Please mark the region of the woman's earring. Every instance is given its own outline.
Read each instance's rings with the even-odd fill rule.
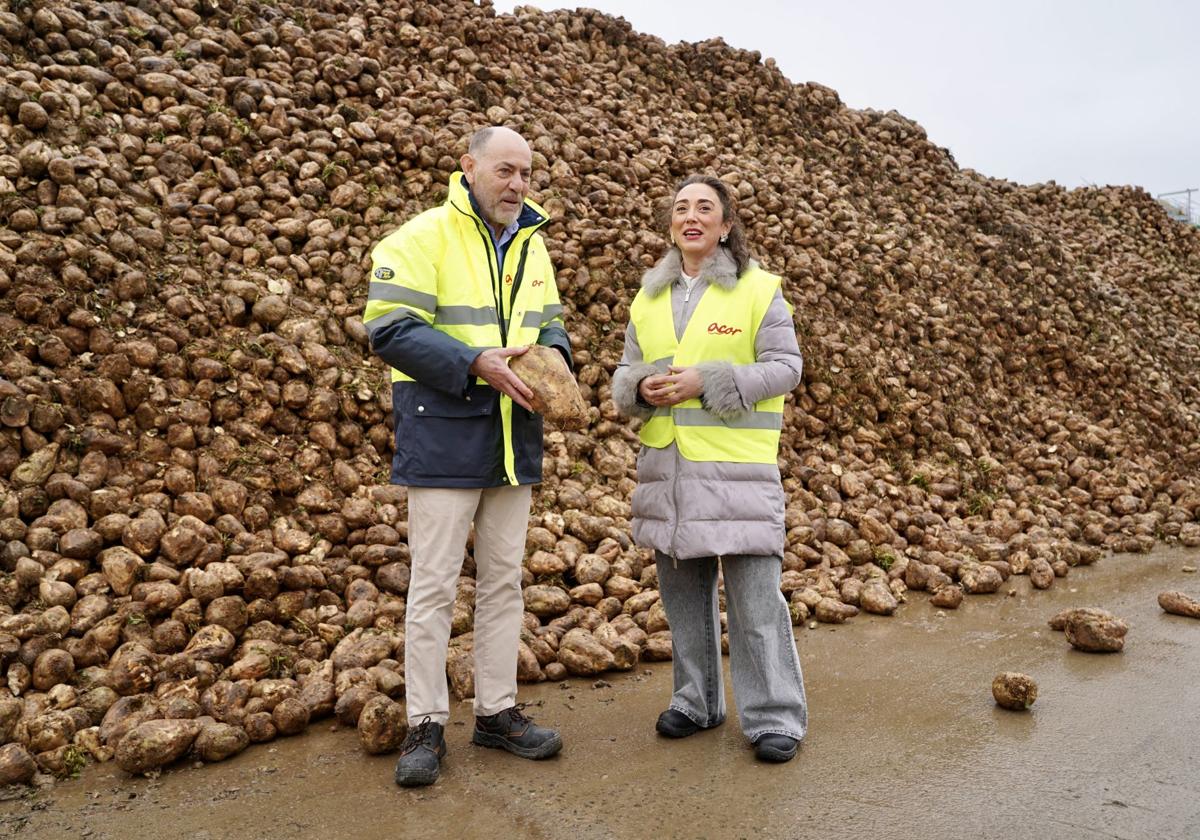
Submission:
[[[724,244],[727,242],[728,237],[728,233],[726,233],[721,235],[720,240],[721,243]]]

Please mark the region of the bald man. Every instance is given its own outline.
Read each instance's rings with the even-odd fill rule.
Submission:
[[[522,566],[532,487],[542,476],[542,419],[530,409],[530,390],[509,370],[508,361],[535,343],[557,348],[569,366],[571,359],[554,273],[539,228],[549,220],[545,211],[528,198],[533,157],[526,141],[510,128],[492,127],[477,131],[451,180],[446,202],[410,220],[375,246],[365,321],[372,350],[391,367],[395,441],[391,483],[407,486],[411,578],[407,597],[405,667],[408,731],[395,771],[398,785],[428,785],[439,776],[449,704],[445,667],[453,611],[468,532],[474,524],[475,598],[474,625],[474,744],[503,749],[523,758],[540,759],[555,755],[563,746],[558,732],[534,724],[516,703],[516,667],[524,606],[521,591]]]

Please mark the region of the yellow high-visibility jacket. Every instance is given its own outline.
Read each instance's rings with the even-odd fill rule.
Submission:
[[[502,265],[498,265],[491,234],[473,204],[464,175],[456,171],[451,178],[446,202],[419,215],[383,239],[373,250],[369,297],[363,317],[373,351],[392,367],[396,450],[392,473],[392,482],[414,486],[481,487],[538,482],[541,478],[542,418],[524,410],[467,371],[482,349],[538,343],[557,347],[570,360],[557,286],[544,241],[537,231],[549,220],[546,212],[527,200]]]

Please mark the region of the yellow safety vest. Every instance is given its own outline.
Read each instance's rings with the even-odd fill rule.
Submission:
[[[561,323],[562,308],[552,268],[543,238],[535,232],[550,219],[547,212],[530,200],[525,205],[542,216],[538,223],[520,228],[508,244],[503,266],[496,265],[496,254],[489,231],[472,206],[464,175],[456,171],[450,178],[447,202],[420,214],[382,240],[372,252],[372,275],[363,324],[371,330],[402,317],[419,317],[438,330],[472,348],[516,347],[536,343],[542,328],[556,320]],[[502,393],[500,399],[506,470],[511,483],[516,483],[512,430],[513,401]],[[412,377],[392,368],[392,382],[413,381]]]
[[[631,304],[631,318],[644,359],[665,373],[668,365],[691,366],[704,361],[727,361],[736,366],[756,362],[755,337],[762,320],[781,283],[781,278],[753,266],[740,276],[732,291],[711,284],[705,289],[679,341],[675,333],[670,287],[652,298],[642,289]],[[694,461],[720,461],[744,463],[776,463],[785,397],[781,395],[757,402],[752,409],[737,417],[725,421],[706,410],[699,399],[688,400],[670,408],[659,408],[639,432],[643,445],[661,449],[674,441],[685,458]]]

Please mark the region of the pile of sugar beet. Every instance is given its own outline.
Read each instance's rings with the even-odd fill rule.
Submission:
[[[393,438],[386,370],[368,351],[362,317],[373,242],[411,215],[444,199],[446,183],[474,128],[501,123],[521,130],[534,148],[534,195],[555,219],[546,229],[591,425],[579,433],[547,429],[545,473],[529,523],[520,679],[530,681],[594,674],[671,656],[652,556],[630,544],[629,520],[637,431],[615,411],[609,386],[639,275],[665,248],[655,214],[678,178],[695,171],[718,172],[734,189],[756,257],[786,278],[807,372],[787,404],[780,459],[788,501],[783,586],[798,626],[893,610],[921,589],[940,607],[1016,585],[1041,588],[1107,552],[1145,552],[1162,539],[1200,545],[1200,232],[1171,221],[1142,189],[1022,186],[965,170],[899,113],[849,110],[827,86],[790,83],[768,59],[715,42],[669,46],[603,14],[519,10],[511,17],[472,2],[143,0],[136,3],[22,0],[0,14],[0,783],[71,774],[109,757],[137,773],[180,759],[217,760],[330,715],[359,730],[368,751],[393,750],[403,733],[404,612],[409,573],[404,490],[386,485]],[[468,550],[455,607],[448,675],[457,696],[471,696],[474,567]]]

